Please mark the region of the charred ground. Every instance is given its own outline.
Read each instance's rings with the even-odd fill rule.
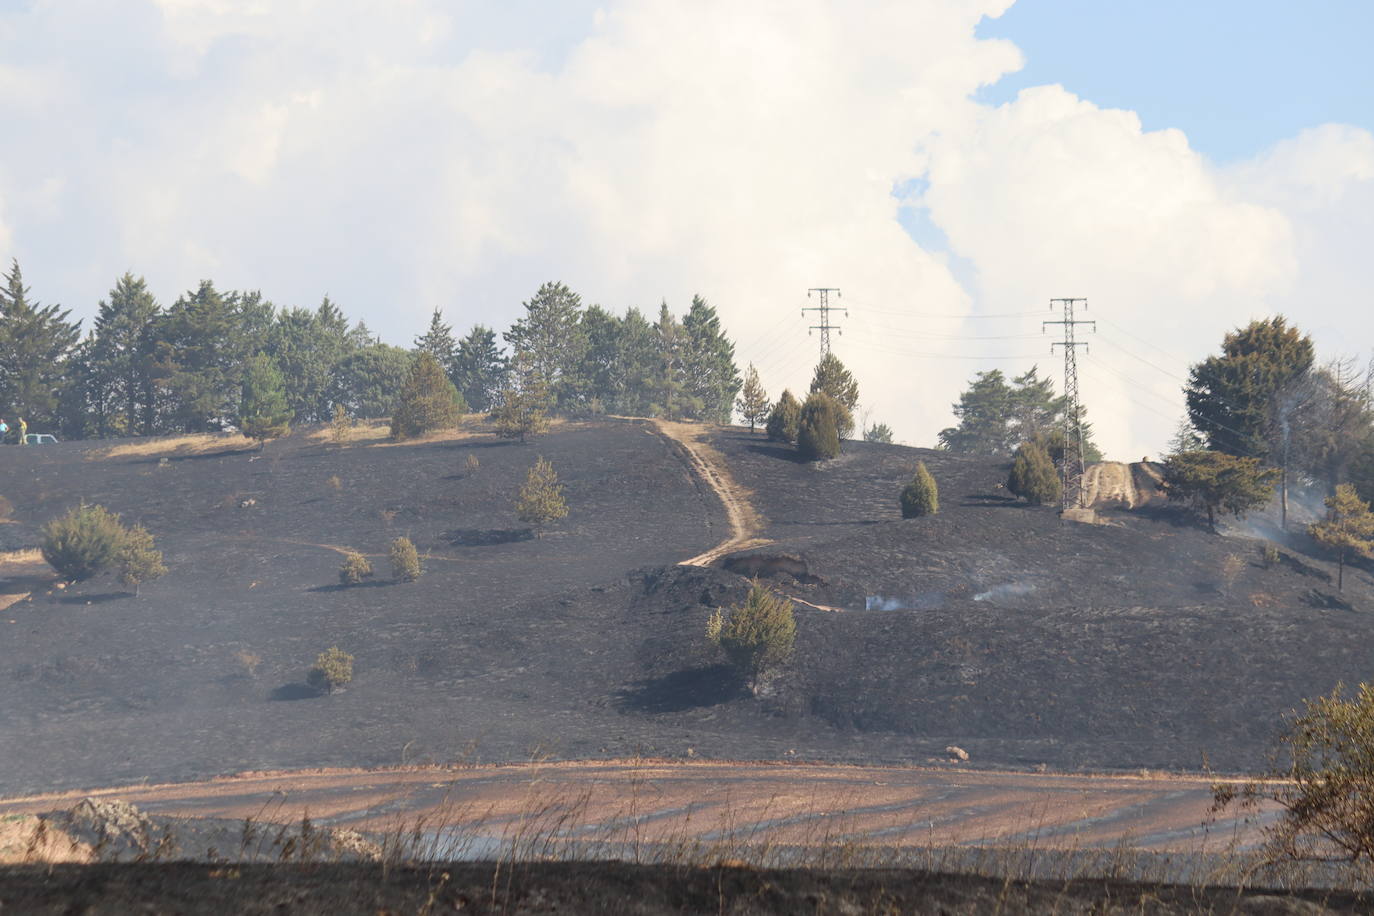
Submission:
[[[1260,767],[1278,716],[1307,698],[1368,676],[1373,626],[1366,573],[1347,576],[1346,594],[1336,599],[1329,565],[1291,548],[1275,568],[1262,568],[1256,542],[1216,536],[1167,511],[1106,512],[1107,526],[1063,524],[1052,510],[1018,506],[1000,487],[1004,466],[922,450],[851,442],[838,461],[807,466],[760,436],[725,428],[707,436],[765,520],[766,545],[726,563],[764,576],[809,605],[798,605],[798,654],[763,697],[746,697],[700,638],[710,606],[738,601],[748,581],[733,571],[675,566],[730,536],[719,502],[685,466],[680,450],[644,422],[565,424],[527,447],[476,431],[462,440],[339,448],[301,433],[254,453],[93,458],[98,447],[4,448],[0,484],[14,509],[0,533],[11,549],[37,544],[39,525],[82,500],[101,503],[154,532],[172,572],[134,599],[106,577],[65,590],[45,586],[0,614],[0,790],[9,793],[131,781],[187,779],[252,768],[630,755],[924,762],[958,743],[980,764],[1065,768],[1168,767]],[[510,498],[538,453],[551,459],[568,488],[569,519],[537,538],[514,518]],[[357,656],[356,679],[344,692],[317,698],[300,682],[315,653],[336,644]],[[926,462],[942,489],[939,516],[901,521],[895,496],[919,459]],[[428,573],[416,583],[386,583],[386,542],[401,534],[418,544]],[[337,588],[336,568],[349,549],[371,555],[379,577],[359,588]]]

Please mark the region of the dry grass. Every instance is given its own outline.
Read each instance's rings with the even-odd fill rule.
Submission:
[[[86,460],[97,460],[149,456],[164,456],[173,457],[250,451],[258,448],[258,443],[237,433],[207,433],[201,434],[149,438],[87,451]]]
[[[0,611],[4,611],[29,597],[35,583],[48,584],[56,580],[57,576],[48,565],[37,548],[0,552],[0,579],[6,580],[0,587]]]

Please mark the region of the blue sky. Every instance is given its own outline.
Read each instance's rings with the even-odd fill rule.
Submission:
[[[1361,0],[1018,0],[1000,19],[984,19],[977,30],[980,37],[1012,39],[1025,54],[1026,68],[985,89],[979,97],[994,104],[1009,100],[1025,87],[1055,82],[1101,106],[1136,110],[1147,130],[1174,127],[1184,130],[1194,148],[1222,163],[1247,158],[1306,127],[1331,121],[1374,129],[1374,2]]]

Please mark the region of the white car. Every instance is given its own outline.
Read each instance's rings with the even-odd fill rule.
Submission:
[[[39,434],[29,433],[24,438],[24,444],[29,445],[49,445],[58,444],[57,438],[50,434]]]

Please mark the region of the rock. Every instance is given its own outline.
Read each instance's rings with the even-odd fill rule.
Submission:
[[[960,747],[951,745],[945,748],[946,753],[950,755],[952,759],[960,762],[969,761],[969,756],[968,752]]]

